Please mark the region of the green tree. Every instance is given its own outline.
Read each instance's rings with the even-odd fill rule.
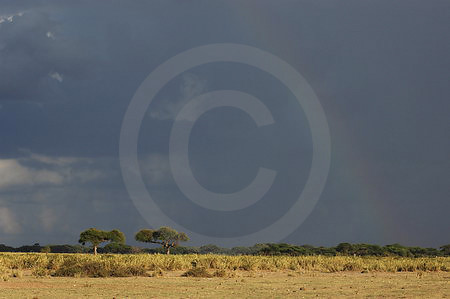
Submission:
[[[199,248],[199,253],[202,254],[225,254],[229,252],[229,249],[225,248],[222,248],[214,244],[206,244],[208,245],[204,245]]]
[[[111,242],[121,244],[125,244],[125,237],[123,233],[118,230],[106,231],[100,230],[93,228],[89,228],[81,233],[79,241],[83,246],[86,243],[91,243],[93,247],[94,252],[95,256],[97,253],[97,249],[100,244],[104,242]]]
[[[388,255],[390,255],[406,257],[410,256],[411,257],[412,255],[408,248],[396,243],[397,244],[393,244],[384,246],[384,250],[388,252]]]
[[[174,229],[169,227],[162,227],[157,230],[143,229],[136,233],[135,240],[140,242],[160,244],[165,249],[166,254],[170,254],[170,248],[178,246],[180,242],[184,242],[189,240],[188,236],[182,232],[178,232]]]
[[[336,246],[336,251],[341,254],[344,255],[349,255],[354,253],[354,249],[352,244],[348,243],[341,243]]]

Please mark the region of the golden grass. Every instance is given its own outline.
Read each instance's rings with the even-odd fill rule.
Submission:
[[[17,276],[23,271],[31,272],[35,276],[101,277],[151,276],[158,271],[186,271],[195,267],[211,270],[219,270],[234,271],[238,270],[249,271],[273,271],[290,270],[298,272],[318,272],[329,273],[347,271],[372,272],[420,272],[429,271],[434,272],[441,271],[446,272],[450,271],[450,257],[422,258],[380,257],[364,257],[342,256],[331,257],[323,256],[301,256],[297,257],[281,256],[235,256],[213,255],[193,255],[129,254],[122,255],[104,254],[96,256],[89,254],[15,253],[0,253],[0,279]]]

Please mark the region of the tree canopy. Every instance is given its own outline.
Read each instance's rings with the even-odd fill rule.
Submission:
[[[165,250],[166,254],[170,254],[170,248],[178,246],[180,242],[184,242],[189,240],[188,236],[182,232],[178,232],[174,229],[169,227],[162,227],[157,230],[147,229],[143,229],[136,233],[135,237],[136,241],[148,243],[153,243],[162,245]]]
[[[94,254],[97,254],[97,249],[100,244],[104,242],[111,242],[121,244],[125,244],[125,236],[120,230],[105,231],[94,228],[89,228],[81,233],[79,241],[83,246],[86,243],[91,243],[94,250]]]

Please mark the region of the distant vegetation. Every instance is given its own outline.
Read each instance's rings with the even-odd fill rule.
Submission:
[[[171,249],[171,254],[213,254],[228,255],[232,256],[237,255],[289,256],[315,256],[319,255],[326,256],[389,256],[412,257],[433,257],[450,256],[450,245],[441,246],[439,249],[433,248],[409,247],[396,244],[383,246],[366,244],[356,244],[342,243],[334,247],[316,247],[308,245],[299,246],[281,243],[282,244],[259,244],[249,247],[244,247],[224,248],[211,244],[198,247],[191,247],[179,246]],[[78,245],[49,245],[43,246],[36,244],[29,246],[23,246],[16,248],[0,244],[0,252],[29,252],[74,253],[89,253],[93,250],[89,247]],[[119,253],[123,254],[138,253],[166,253],[165,248],[144,248],[113,242],[97,249],[99,253]]]
[[[188,241],[189,237],[184,233],[169,227],[162,227],[156,230],[143,229],[135,234],[135,240],[140,242],[158,244],[162,246],[158,248],[142,248],[125,244],[125,235],[120,231],[116,229],[109,231],[105,231],[94,228],[90,228],[81,232],[79,242],[83,245],[51,245],[41,246],[38,242],[31,246],[23,246],[15,248],[0,243],[0,252],[71,253],[87,253],[92,252],[96,253],[132,254],[143,253],[158,254],[162,253],[169,254],[210,254],[236,256],[241,255],[276,256],[364,256],[387,257],[409,257],[413,258],[426,257],[450,257],[450,244],[441,246],[439,249],[433,248],[411,247],[394,244],[383,246],[367,244],[359,244],[341,243],[334,247],[317,247],[309,245],[294,245],[283,243],[267,243],[259,244],[249,247],[241,247],[225,248],[212,244],[195,247],[179,246],[180,242]],[[99,246],[104,242],[110,242],[103,247]],[[92,247],[85,247],[86,243],[90,243]]]

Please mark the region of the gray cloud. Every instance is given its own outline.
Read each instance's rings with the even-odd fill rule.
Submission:
[[[11,212],[9,208],[5,207],[0,207],[0,229],[3,233],[8,234],[16,234],[20,232],[22,228],[21,229],[21,225],[18,222],[15,215]]]
[[[83,80],[95,66],[92,59],[88,44],[82,43],[76,37],[70,36],[63,28],[60,22],[50,18],[49,14],[44,11],[29,10],[2,17],[3,22],[0,23],[0,101],[9,100],[44,101],[61,100],[61,85],[64,77],[77,80]]]
[[[97,180],[105,178],[111,174],[92,167],[94,160],[85,158],[63,157],[50,157],[42,155],[32,154],[29,156],[16,159],[0,159],[0,191],[12,189],[22,189],[26,187],[53,186],[58,186],[66,184],[94,182]]]
[[[21,150],[22,156],[17,158],[5,159],[0,159],[0,234],[2,241],[17,245],[21,244],[18,238],[32,242],[65,242],[72,243],[76,242],[79,232],[89,226],[100,225],[115,228],[117,223],[117,215],[131,208],[124,191],[119,188],[121,181],[120,173],[116,167],[117,161],[113,158],[95,158],[49,156]],[[135,225],[137,220],[131,220],[124,216],[120,222],[129,223],[121,226],[125,228],[129,225]]]
[[[205,92],[207,87],[207,83],[206,79],[202,79],[195,75],[196,74],[188,73],[182,76],[182,82],[180,86],[180,90],[178,95],[173,98],[158,102],[158,104],[153,106],[149,111],[150,117],[159,120],[171,120],[175,119],[176,115],[187,102],[194,97],[200,95]]]
[[[118,162],[119,134],[124,113],[138,86],[156,67],[174,55],[196,46],[224,42],[241,43],[263,49],[282,58],[304,75],[317,93],[327,115],[332,137],[332,167],[323,196],[307,221],[285,241],[329,246],[342,241],[379,243],[402,242],[408,245],[438,246],[448,242],[449,166],[450,141],[448,131],[450,51],[448,1],[379,1],[368,3],[350,0],[337,4],[332,1],[258,1],[258,9],[241,1],[174,1],[152,2],[52,1],[5,1],[0,4],[0,204],[0,242],[16,245],[35,242],[76,242],[79,231],[87,227],[119,228],[130,234],[148,225],[139,215],[123,185]],[[196,68],[174,79],[155,98],[141,127],[138,150],[141,170],[149,191],[168,214],[199,232],[232,234],[255,230],[258,219],[274,222],[289,206],[294,192],[280,187],[274,202],[263,203],[253,211],[232,217],[197,210],[183,198],[171,179],[167,156],[167,142],[174,116],[191,98],[207,91],[233,89],[249,93],[261,99],[285,127],[256,130],[253,121],[243,113],[225,109],[206,113],[194,127],[190,148],[190,157],[194,175],[204,187],[220,193],[239,190],[251,182],[258,167],[294,166],[299,173],[285,175],[286,186],[301,189],[308,172],[311,145],[308,125],[292,98],[275,78],[243,65],[217,63]]]

